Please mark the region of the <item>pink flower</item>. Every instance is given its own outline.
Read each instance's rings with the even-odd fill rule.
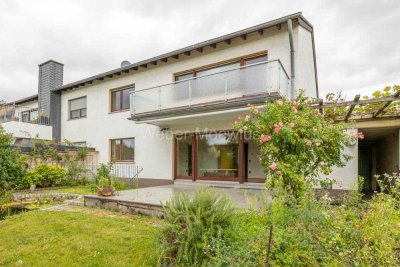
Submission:
[[[358,137],[358,133],[354,133],[350,136],[353,138],[357,138]]]
[[[312,145],[312,141],[308,141],[307,140],[306,145],[311,146]]]
[[[243,129],[239,129],[239,133],[243,133]]]
[[[250,120],[250,116],[248,115],[247,114],[244,120],[247,122]]]
[[[275,170],[277,166],[276,163],[272,163],[269,167],[271,170]]]
[[[276,103],[280,106],[284,105],[283,104],[283,101],[281,100],[277,100]]]
[[[276,173],[277,175],[281,175],[283,173],[279,170],[277,170]]]
[[[275,132],[277,133],[282,129],[283,125],[282,121],[281,123],[280,121],[279,123],[274,125],[275,128],[274,129]]]
[[[364,134],[361,132],[358,133],[358,138],[362,140],[365,138]]]
[[[262,134],[260,136],[260,143],[264,143],[269,141],[273,138],[269,135],[266,135]]]
[[[259,109],[255,109],[251,112],[255,115],[258,114],[259,111],[257,110]]]
[[[298,112],[297,108],[293,107],[292,110],[294,114],[297,114]]]
[[[249,103],[248,102],[247,107],[251,107],[252,105],[253,104]]]
[[[293,106],[297,106],[297,102],[294,100],[293,99],[292,104]]]
[[[292,128],[295,126],[295,123],[291,122],[290,124],[289,122],[289,127]]]
[[[318,141],[315,145],[318,147],[321,145],[320,141],[319,143]]]
[[[248,128],[249,127],[245,126],[244,125],[243,130],[247,130]]]

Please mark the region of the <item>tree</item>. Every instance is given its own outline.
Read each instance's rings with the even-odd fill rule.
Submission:
[[[19,150],[11,146],[12,142],[12,135],[5,132],[0,124],[0,192],[5,190],[17,188],[22,180],[25,172],[25,162]]]
[[[281,185],[296,197],[300,196],[309,185],[318,183],[320,174],[329,174],[334,166],[343,167],[350,157],[342,153],[344,148],[356,136],[348,136],[345,130],[347,125],[343,123],[336,123],[326,118],[317,110],[310,108],[311,100],[300,93],[296,100],[292,101],[281,99],[274,102],[267,102],[261,110],[249,105],[251,113],[235,122],[235,129],[245,134],[258,143],[261,163],[264,169],[268,188],[275,188]]]

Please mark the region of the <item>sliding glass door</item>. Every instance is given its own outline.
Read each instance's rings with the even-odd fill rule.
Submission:
[[[211,133],[213,134],[198,135],[198,151],[197,155],[198,161],[198,172],[197,170],[198,179],[205,178],[214,178],[223,180],[227,178],[238,178],[238,139],[236,133]]]
[[[243,181],[243,139],[239,137],[237,133],[233,132],[222,132],[218,133],[196,134],[176,137],[175,142],[175,179],[206,180],[231,181]]]

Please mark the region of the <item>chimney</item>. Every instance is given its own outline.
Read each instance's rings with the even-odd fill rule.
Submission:
[[[39,77],[38,92],[39,112],[45,116],[50,119],[50,124],[53,128],[53,139],[57,140],[61,140],[61,94],[52,92],[52,90],[63,85],[63,64],[60,63],[53,60],[49,60],[39,65]]]

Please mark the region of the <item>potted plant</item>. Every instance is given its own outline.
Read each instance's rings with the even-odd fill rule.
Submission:
[[[102,177],[99,180],[97,190],[97,194],[100,196],[112,196],[115,192],[116,191],[114,185],[115,184],[114,179],[113,177],[108,178]]]

